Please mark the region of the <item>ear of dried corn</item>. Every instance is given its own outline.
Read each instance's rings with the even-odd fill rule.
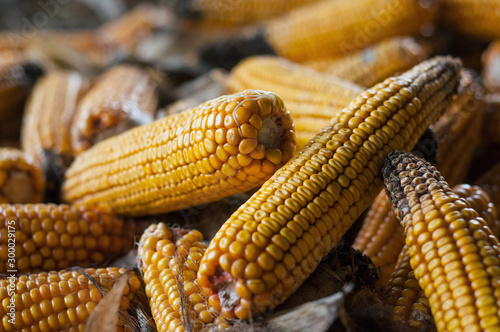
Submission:
[[[275,92],[281,96],[291,113],[293,118],[299,148],[303,146],[337,114],[363,91],[361,87],[338,78],[319,73],[280,57],[268,56],[259,56],[244,60],[232,70],[227,85],[227,90],[231,93],[242,91],[246,89],[263,89]]]
[[[143,235],[139,244],[139,265],[143,272],[146,285],[146,294],[149,298],[154,318],[159,331],[200,331],[212,328],[222,330],[228,326],[218,310],[211,305],[210,300],[203,292],[202,288],[197,284],[196,277],[201,259],[206,249],[206,245],[202,242],[203,238],[202,234],[195,230],[187,230],[167,227],[164,223],[150,225]]]
[[[112,68],[104,73],[85,95],[79,103],[71,128],[71,135],[73,154],[78,155],[103,139],[115,135],[139,124],[145,124],[153,121],[157,105],[157,94],[155,84],[151,77],[145,72],[138,68],[127,65],[120,65]]]
[[[337,242],[378,193],[381,187],[381,181],[378,175],[384,157],[395,148],[411,149],[428,125],[434,121],[450,102],[459,80],[460,61],[449,58],[437,58],[425,62],[401,76],[388,79],[363,93],[339,114],[324,128],[289,162],[283,167],[231,216],[212,240],[202,260],[198,274],[198,281],[220,304],[222,313],[228,317],[248,318],[253,314],[272,309],[296,290]]]
[[[47,179],[47,189],[53,192],[58,190],[64,176],[64,172],[73,160],[70,138],[70,127],[76,110],[77,104],[89,87],[89,81],[76,72],[53,71],[39,81],[34,88],[26,107],[23,122],[21,141],[24,153],[32,158],[37,165],[44,171]]]
[[[292,120],[280,97],[270,92],[247,90],[239,94],[223,96],[181,113],[161,119],[151,124],[139,127],[103,141],[78,157],[66,173],[66,181],[63,187],[64,200],[79,204],[107,206],[120,213],[135,215],[151,214],[171,211],[209,202],[252,189],[265,181],[292,156],[295,148],[295,139]]]
[[[19,150],[11,148],[0,148],[0,203],[34,203],[41,202],[43,198],[45,189],[45,178],[41,170],[29,157],[25,155]]]
[[[10,296],[8,292],[12,284],[12,279],[0,279],[0,315],[3,321],[0,327],[4,331],[82,331],[91,313],[104,296],[122,276],[127,278],[127,285],[123,291],[120,308],[122,315],[129,308],[129,304],[140,289],[141,285],[137,276],[130,270],[110,267],[99,269],[81,269],[46,272],[35,274],[21,275],[15,280],[14,295]],[[123,323],[118,321],[117,331],[124,331]],[[8,306],[14,303],[14,311]],[[13,313],[12,317],[6,314]]]
[[[427,58],[427,54],[423,47],[410,37],[393,37],[382,41],[357,52],[340,57],[322,59],[305,62],[304,65],[324,73],[330,74],[357,84],[368,87],[380,82],[389,77],[405,71],[416,65]]]

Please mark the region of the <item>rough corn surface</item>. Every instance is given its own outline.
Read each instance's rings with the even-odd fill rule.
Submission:
[[[243,60],[232,70],[227,83],[227,89],[230,94],[248,89],[262,89],[275,92],[283,99],[293,118],[299,148],[303,146],[313,137],[338,113],[360,94],[364,91],[360,86],[332,76],[315,72],[315,71],[280,57],[272,56],[257,56]]]
[[[382,170],[387,192],[405,229],[406,243],[408,247],[411,267],[418,282],[429,302],[438,331],[462,330],[467,331],[500,331],[500,243],[493,234],[483,218],[462,199],[452,191],[436,169],[425,161],[407,153],[396,152],[389,155]]]
[[[210,300],[203,292],[202,287],[198,285],[196,278],[200,261],[207,247],[203,242],[203,237],[201,233],[195,230],[187,230],[176,228],[170,228],[163,223],[151,225],[142,236],[139,246],[139,265],[142,270],[146,287],[146,294],[150,300],[151,309],[158,331],[200,331],[209,328],[217,328],[221,330],[228,326],[219,311],[210,304]]]
[[[418,34],[421,29],[433,21],[436,13],[436,7],[433,1],[423,2],[415,0],[360,0],[356,1],[346,0],[326,0],[312,4],[305,8],[299,8],[280,18],[270,21],[266,27],[266,39],[277,54],[298,62],[336,56],[359,50],[386,38],[401,35],[411,35]]]
[[[433,58],[401,76],[388,79],[363,93],[339,114],[324,128],[290,161],[283,167],[231,216],[212,240],[202,260],[198,274],[198,281],[220,304],[222,313],[227,317],[247,318],[254,313],[271,310],[294,292],[338,241],[356,219],[369,205],[382,188],[379,174],[383,160],[389,152],[402,148],[407,150],[411,149],[427,126],[435,120],[448,104],[459,80],[460,61],[449,58]]]
[[[41,169],[27,156],[20,150],[12,148],[0,148],[0,203],[37,203],[42,201],[44,195],[45,185],[45,178]]]
[[[151,124],[136,128],[101,142],[77,158],[67,172],[63,188],[65,201],[90,205],[101,205],[110,207],[116,212],[135,215],[144,215],[171,211],[209,202],[254,188],[265,181],[292,156],[295,148],[295,138],[292,120],[280,97],[270,92],[248,90],[238,94],[223,96],[181,113],[161,119]]]
[[[62,269],[75,266],[86,267],[92,265],[102,265],[111,259],[129,252],[134,246],[134,236],[140,234],[142,225],[131,221],[127,222],[111,213],[97,209],[50,204],[0,204],[0,273],[4,273],[8,270],[16,270],[20,273],[29,273]],[[14,234],[15,242],[14,253],[10,250],[12,242],[10,234]]]
[[[369,87],[399,73],[404,72],[427,58],[427,52],[412,37],[393,37],[382,41],[357,52],[340,57],[315,60],[306,62],[305,65],[318,71],[333,75],[351,82],[364,86]]]
[[[55,271],[24,275],[19,276],[15,281],[14,296],[9,296],[8,288],[12,284],[10,279],[0,279],[0,316],[2,320],[0,324],[0,331],[82,331],[91,313],[102,298],[123,275],[129,279],[124,290],[120,305],[122,311],[127,310],[130,302],[141,287],[139,279],[132,271],[113,267],[99,269],[82,269]],[[116,331],[123,331],[124,327],[120,321]],[[14,319],[9,322],[11,318],[7,313],[13,313]],[[8,308],[12,303],[15,309]]]
[[[71,129],[71,138],[73,152],[76,156],[101,140],[119,133],[138,124],[145,124],[153,121],[157,105],[157,95],[155,84],[150,76],[139,68],[127,65],[118,65],[105,72],[85,95],[79,103]]]

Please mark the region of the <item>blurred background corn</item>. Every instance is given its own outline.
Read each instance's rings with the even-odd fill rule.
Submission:
[[[217,309],[211,306],[209,299],[203,292],[196,279],[200,261],[206,249],[202,234],[195,230],[186,230],[178,228],[170,228],[163,223],[151,225],[144,233],[139,244],[139,265],[144,275],[144,281],[146,285],[146,294],[149,298],[152,311],[159,332],[174,331],[200,331],[212,328],[222,330],[227,327],[225,320]]]
[[[486,94],[484,98],[485,106],[485,114],[483,124],[483,128],[481,136],[482,142],[486,144],[499,144],[500,142],[500,93]]]
[[[24,153],[30,157],[38,167],[42,169],[47,179],[47,191],[58,191],[66,170],[73,160],[70,138],[70,128],[78,103],[89,87],[89,81],[77,72],[61,71],[52,71],[37,83],[26,106],[23,122],[21,142]]]
[[[385,39],[362,50],[341,57],[327,58],[305,62],[304,65],[324,73],[330,74],[365,87],[370,87],[382,81],[387,78],[403,72],[418,64],[427,58],[427,54],[423,47],[410,37],[392,37],[394,38]]]
[[[423,63],[401,76],[388,79],[361,94],[325,127],[289,162],[283,167],[231,216],[212,240],[202,260],[198,274],[198,281],[221,307],[222,313],[228,317],[249,318],[252,314],[272,309],[293,293],[312,272],[323,258],[338,242],[356,219],[371,203],[382,187],[382,182],[378,175],[384,158],[391,150],[402,149],[410,150],[424,131],[448,105],[459,82],[460,61],[449,58],[435,58]]]
[[[482,72],[484,83],[485,86],[490,93],[500,93],[500,41],[496,41],[491,43],[486,51],[482,55],[482,63],[483,67]]]
[[[483,218],[462,199],[452,191],[436,169],[422,159],[407,153],[397,152],[389,155],[382,170],[387,192],[405,229],[406,241],[409,251],[410,263],[418,282],[429,302],[438,331],[464,330],[495,331],[500,325],[500,258],[500,244]]]
[[[8,270],[16,270],[20,273],[29,273],[62,269],[75,266],[84,267],[102,265],[119,256],[127,253],[134,248],[134,236],[139,236],[144,229],[144,223],[138,223],[120,218],[111,213],[97,209],[50,204],[0,204],[0,231],[2,242],[0,246],[0,273],[4,273]],[[16,247],[14,263],[15,267],[10,264],[7,241],[9,225],[15,228]]]
[[[43,198],[45,190],[45,178],[41,169],[29,157],[25,155],[19,150],[11,148],[0,148],[0,203],[34,203],[41,202]]]
[[[497,212],[500,211],[500,162],[499,164],[494,165],[491,169],[480,177],[475,184],[481,187],[487,194],[490,198],[492,203],[495,205]]]
[[[437,152],[436,159],[438,169],[451,186],[464,181],[476,148],[480,141],[484,110],[484,105],[482,101],[483,89],[471,72],[462,69],[458,94],[447,108],[442,116],[431,127],[437,140]],[[372,205],[354,242],[353,247],[363,252],[372,259],[373,263],[382,268],[381,285],[385,285],[392,273],[398,257],[404,243],[404,232],[399,220],[393,211],[392,205],[383,190]],[[425,146],[421,149],[435,149],[436,147],[422,142]]]
[[[440,7],[439,23],[456,31],[470,35],[479,38],[489,40],[500,38],[500,31],[497,27],[500,16],[500,3],[496,0],[438,0]]]
[[[363,91],[361,87],[341,79],[317,72],[283,58],[272,56],[256,56],[244,60],[232,70],[227,83],[227,90],[230,94],[248,89],[262,89],[275,92],[282,97],[293,118],[297,137],[298,147],[302,147],[336,115]]]
[[[109,207],[116,212],[132,215],[144,215],[171,211],[213,201],[254,188],[265,181],[291,157],[295,149],[295,138],[292,120],[280,97],[273,93],[262,91],[247,90],[239,94],[223,96],[186,111],[158,120],[154,123],[136,128],[101,142],[77,158],[67,172],[63,190],[64,199],[69,202],[88,205],[101,205]]]
[[[141,288],[140,280],[132,271],[113,267],[98,269],[93,268],[55,271],[24,275],[19,276],[15,282],[14,294],[12,298],[8,294],[7,289],[12,280],[1,278],[0,283],[0,315],[2,319],[1,331],[82,331],[91,313],[104,296],[122,276],[127,278],[127,285],[124,289],[120,303],[120,311],[123,315],[129,307],[130,302]],[[14,301],[15,307],[14,324],[10,323],[7,314],[11,312],[9,307],[10,301]],[[124,331],[123,323],[119,321],[116,331]]]
[[[153,121],[157,106],[157,98],[156,85],[148,73],[138,68],[127,65],[118,65],[105,72],[83,97],[78,106],[71,129],[71,137],[73,153],[78,155],[103,139],[115,135],[139,124],[145,124]]]

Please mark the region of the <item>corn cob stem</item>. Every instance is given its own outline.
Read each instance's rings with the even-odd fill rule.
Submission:
[[[386,160],[382,171],[384,176],[387,192],[405,229],[406,243],[409,249],[410,263],[419,284],[429,301],[438,331],[450,331],[455,329],[485,331],[497,331],[500,324],[500,244],[483,219],[462,199],[451,191],[448,185],[436,170],[426,162],[410,154],[395,151]]]
[[[292,120],[281,99],[275,93],[248,90],[239,94],[220,97],[184,112],[161,119],[149,125],[136,128],[102,142],[77,158],[66,174],[66,181],[63,187],[65,200],[77,203],[108,206],[117,212],[134,215],[167,212],[217,200],[256,187],[267,179],[292,156],[295,148],[295,140]]]
[[[0,331],[82,331],[89,316],[102,298],[122,276],[127,276],[128,280],[122,296],[120,308],[122,312],[128,309],[130,300],[132,300],[141,287],[139,279],[129,270],[111,267],[104,269],[81,269],[46,272],[19,276],[15,283],[14,296],[10,296],[7,290],[11,283],[11,279],[0,279],[0,316],[2,320],[0,327]],[[124,331],[123,325],[120,320],[116,331]],[[12,300],[15,305],[14,313],[9,306]],[[13,317],[14,324],[8,321]]]
[[[363,93],[339,114],[308,143],[294,158],[283,167],[250,198],[222,227],[211,242],[202,260],[198,274],[198,282],[210,292],[219,303],[223,314],[229,317],[248,318],[250,314],[272,309],[297,289],[319,263],[321,259],[340,239],[354,221],[371,202],[380,191],[381,181],[378,175],[383,159],[389,152],[399,148],[411,149],[427,126],[434,121],[450,101],[459,79],[460,62],[449,58],[435,58],[420,65],[401,76],[388,79]]]
[[[407,70],[416,65],[428,57],[425,51],[412,37],[393,37],[382,41],[352,54],[337,58],[329,58],[310,61],[303,64],[324,73],[330,74],[357,84],[368,87],[380,82],[387,78]]]
[[[327,75],[318,73],[305,67],[294,63],[283,58],[270,56],[260,56],[246,59],[233,69],[227,83],[227,92],[233,93],[249,89],[262,89],[275,92],[282,97],[292,115],[297,136],[298,147],[302,147],[336,115],[363,91],[361,87],[343,80]]]
[[[45,187],[45,178],[40,168],[37,167],[30,158],[26,156],[19,150],[11,148],[0,148],[0,203],[35,203],[39,202],[43,199]]]
[[[212,307],[207,296],[203,294],[202,289],[197,283],[196,278],[200,261],[206,249],[206,245],[202,242],[203,238],[202,234],[196,230],[170,229],[163,223],[151,225],[144,233],[139,244],[139,264],[144,274],[144,280],[146,284],[146,294],[149,298],[154,318],[159,331],[201,331],[213,326],[217,327],[221,330],[227,327],[225,320],[217,309]]]

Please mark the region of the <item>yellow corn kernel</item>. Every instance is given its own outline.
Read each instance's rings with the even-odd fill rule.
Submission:
[[[295,140],[292,120],[281,99],[275,93],[248,90],[239,94],[224,96],[207,102],[184,112],[161,119],[151,124],[136,128],[101,142],[77,158],[67,172],[63,190],[64,200],[79,204],[108,206],[116,212],[132,215],[144,215],[176,210],[217,200],[221,198],[252,189],[265,181],[292,156],[295,148]],[[252,125],[258,132],[257,138],[242,138],[239,133],[244,124]],[[281,160],[275,157],[281,152]]]

